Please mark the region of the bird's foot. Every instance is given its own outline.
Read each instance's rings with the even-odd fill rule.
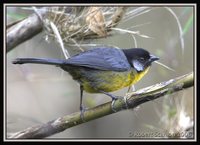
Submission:
[[[82,105],[80,107],[80,117],[82,121],[82,122],[86,122],[84,118],[84,112],[88,109],[86,108]]]
[[[125,97],[117,96],[113,96],[112,94],[112,100],[111,107],[114,112],[118,112],[117,111],[114,107],[116,105],[114,105],[116,100],[120,99],[124,101],[126,108],[127,109],[128,109],[127,98]]]
[[[127,97],[125,96],[124,95],[123,100],[124,100],[126,109],[128,109]]]
[[[116,100],[121,99],[122,101],[123,99],[126,107],[126,109],[128,109],[127,98],[126,97],[116,96],[111,94],[107,92],[101,91],[101,90],[98,92],[105,93],[103,94],[107,95],[112,98],[111,109],[112,107],[113,112],[117,112],[118,111],[114,108],[115,104],[114,106]]]

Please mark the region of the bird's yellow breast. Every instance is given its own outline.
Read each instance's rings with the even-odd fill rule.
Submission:
[[[90,77],[82,79],[82,85],[85,91],[87,92],[94,93],[98,93],[98,90],[101,90],[106,92],[110,92],[118,90],[128,86],[132,85],[136,83],[148,72],[149,68],[149,67],[143,71],[138,73],[133,69],[129,70],[131,71],[123,72],[107,71],[103,71],[96,73],[94,73],[90,72]],[[91,81],[90,79],[91,76]],[[95,80],[94,78],[95,76]]]

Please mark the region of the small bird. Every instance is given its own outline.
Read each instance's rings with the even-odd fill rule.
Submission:
[[[138,82],[148,71],[153,61],[159,60],[159,58],[151,54],[146,50],[142,48],[119,49],[113,48],[94,48],[83,52],[68,59],[58,59],[36,58],[18,58],[12,61],[13,64],[22,64],[29,63],[40,64],[55,65],[61,68],[69,73],[73,78],[76,81],[80,84],[80,104],[81,118],[83,118],[84,108],[82,101],[83,97],[83,91],[91,93],[102,93],[112,98],[112,102],[119,98],[119,97],[109,93],[132,85]]]

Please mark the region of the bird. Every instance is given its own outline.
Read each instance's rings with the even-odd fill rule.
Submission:
[[[80,85],[80,104],[81,118],[83,119],[85,108],[82,103],[83,97],[83,91],[90,93],[101,93],[111,97],[112,101],[116,101],[119,97],[114,95],[109,92],[111,92],[127,87],[137,83],[148,71],[152,63],[153,62],[159,60],[159,57],[151,54],[143,48],[127,48],[123,49],[103,47],[96,48],[90,49],[73,56],[68,59],[39,58],[17,58],[12,61],[13,64],[23,64],[30,63],[37,64],[54,65],[59,67],[70,74],[72,76],[73,80],[77,81]]]

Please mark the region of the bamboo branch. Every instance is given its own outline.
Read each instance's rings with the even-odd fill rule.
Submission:
[[[13,134],[13,135],[8,138],[12,138],[19,139],[21,138],[26,139],[35,138],[33,139],[40,138],[44,138],[49,136],[63,131],[71,127],[76,126],[83,123],[86,122],[114,113],[118,112],[124,109],[130,108],[134,108],[146,102],[156,99],[165,95],[166,94],[171,94],[193,86],[194,84],[193,72],[190,73],[177,78],[148,87],[137,91],[129,93],[125,96],[127,99],[126,104],[122,99],[118,99],[114,104],[115,112],[111,109],[111,102],[106,103],[95,107],[88,110],[84,113],[84,122],[81,120],[80,116],[80,112],[72,113],[74,114],[64,116],[48,122],[45,124],[40,125],[33,127],[31,127]]]

